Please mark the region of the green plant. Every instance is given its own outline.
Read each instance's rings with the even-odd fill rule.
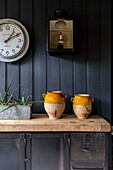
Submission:
[[[4,96],[2,98],[2,94],[0,92],[0,99],[1,97],[0,105],[10,105],[8,107],[3,110],[2,111],[2,112],[12,107],[12,106],[19,105],[27,105],[37,103],[43,103],[43,101],[30,101],[29,103],[29,99],[31,96],[30,94],[26,99],[25,101],[25,88],[24,88],[22,97],[20,100],[19,98],[16,93],[15,95],[17,99],[18,100],[14,99],[14,97],[13,96],[16,91],[19,87],[19,85],[11,94],[11,95],[8,94],[10,87],[12,83],[12,80],[5,92]],[[10,103],[11,99],[13,101],[14,102]],[[8,101],[7,99],[8,97]]]
[[[11,94],[10,96],[8,95],[9,90],[12,83],[12,80],[5,92],[4,96],[2,97],[2,94],[0,93],[0,98],[1,98],[0,105],[8,105],[12,98],[13,99],[13,95],[18,88],[19,86]],[[9,97],[8,100],[7,100],[7,97]],[[7,101],[6,101],[7,100]]]

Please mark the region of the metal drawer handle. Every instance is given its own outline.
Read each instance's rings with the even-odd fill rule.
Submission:
[[[81,151],[85,152],[89,152],[88,151],[86,148],[82,148]]]
[[[91,151],[89,152],[94,151],[89,147],[88,147],[81,148],[81,151],[86,152]]]
[[[30,158],[26,158],[25,161],[26,162],[30,161]]]
[[[76,170],[76,168],[75,167],[71,167],[71,170]]]

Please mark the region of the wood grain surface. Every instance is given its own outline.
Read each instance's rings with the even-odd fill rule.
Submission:
[[[41,131],[48,132],[60,132],[65,131],[80,132],[109,132],[111,131],[111,127],[109,123],[104,119],[101,117],[97,115],[90,116],[90,117],[84,120],[80,120],[73,115],[71,114],[64,114],[60,119],[54,120],[49,119],[48,115],[46,114],[33,114],[32,119],[30,120],[0,120],[0,132],[27,132],[43,132]]]

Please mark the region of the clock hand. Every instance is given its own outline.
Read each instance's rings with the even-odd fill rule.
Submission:
[[[8,38],[8,39],[3,42],[7,43],[7,41],[11,38],[14,33],[15,33],[14,29],[13,27],[13,32],[12,33]]]
[[[22,33],[17,33],[17,34],[9,38],[11,39],[15,37],[17,37]]]
[[[17,33],[16,35],[12,36],[11,37],[7,39],[5,43],[6,43],[12,39],[13,38],[19,37],[18,36],[22,33]]]

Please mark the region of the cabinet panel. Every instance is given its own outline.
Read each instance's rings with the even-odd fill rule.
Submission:
[[[71,135],[71,166],[72,170],[78,168],[89,168],[90,170],[90,167],[95,169],[95,168],[99,169],[98,168],[102,169],[105,165],[105,134],[101,133],[76,133]]]
[[[14,134],[0,134],[0,170],[9,170],[7,169],[16,170],[24,170],[24,148],[22,148],[22,139],[18,133],[18,135]]]
[[[39,170],[37,169],[42,170],[64,170],[64,165],[63,158],[64,160],[63,156],[64,142],[62,138],[60,139],[33,139],[32,142],[32,169],[35,170]]]
[[[29,144],[27,144],[27,147],[30,148],[30,155],[27,155],[28,157],[30,156],[30,163],[29,167],[31,167],[31,169],[30,170],[65,170],[69,170],[69,166],[67,169],[67,156],[64,155],[68,155],[69,155],[69,152],[67,148],[67,154],[66,153],[66,139],[62,133],[62,135],[54,134],[50,133],[52,134],[33,134],[32,133],[30,141],[28,140],[26,141],[29,141]],[[29,138],[29,136],[27,133],[27,138]],[[28,163],[29,165],[29,162]]]
[[[81,169],[76,168],[71,170],[105,170],[102,168],[95,168],[97,169],[93,168],[84,168],[86,169],[81,168],[83,169],[79,168]]]

